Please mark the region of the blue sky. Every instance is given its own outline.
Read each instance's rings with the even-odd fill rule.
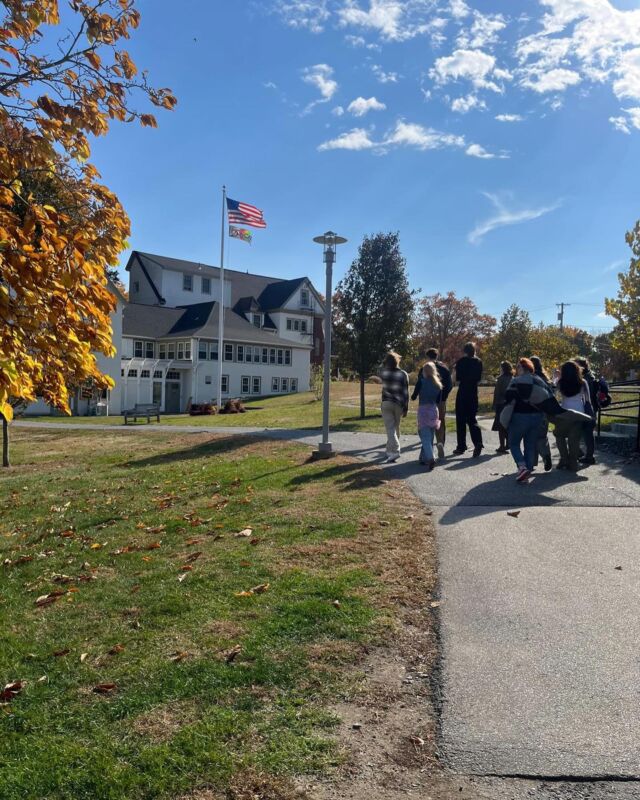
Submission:
[[[412,285],[426,293],[453,291],[472,297],[483,311],[497,316],[513,301],[530,310],[535,320],[554,321],[556,301],[570,302],[566,322],[590,328],[610,327],[597,304],[617,290],[617,271],[629,263],[624,234],[639,216],[637,166],[640,161],[640,3],[635,0],[532,0],[517,3],[495,0],[267,0],[227,3],[198,0],[164,0],[141,1],[142,23],[128,47],[139,67],[148,69],[152,84],[171,87],[180,100],[174,113],[159,113],[157,131],[118,124],[94,146],[94,160],[108,185],[117,192],[132,218],[132,248],[217,264],[220,244],[220,186],[226,182],[230,196],[262,207],[269,228],[255,232],[253,245],[232,241],[227,266],[286,277],[304,274],[323,287],[321,251],[310,239],[331,227],[350,240],[339,250],[336,278],[348,267],[364,234],[399,229]]]

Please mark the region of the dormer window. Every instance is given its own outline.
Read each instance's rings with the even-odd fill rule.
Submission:
[[[302,289],[300,295],[300,302],[302,307],[308,308],[310,304],[310,294],[308,289]]]
[[[193,291],[193,276],[189,274],[183,274],[183,290],[189,292]]]
[[[255,327],[260,328],[262,327],[262,318],[261,314],[257,314],[255,313],[253,314],[252,315],[252,323]]]

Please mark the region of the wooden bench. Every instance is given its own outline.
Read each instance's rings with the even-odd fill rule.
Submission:
[[[136,404],[133,409],[123,411],[124,420],[125,426],[128,422],[129,417],[133,417],[133,421],[137,422],[138,415],[143,418],[146,417],[148,423],[150,423],[151,416],[155,416],[158,422],[160,422],[159,413],[159,405],[155,404]]]

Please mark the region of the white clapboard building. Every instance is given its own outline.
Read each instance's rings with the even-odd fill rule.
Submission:
[[[251,397],[308,391],[311,364],[321,362],[324,350],[322,316],[324,312],[322,300],[308,278],[286,280],[225,269],[223,286],[224,332],[222,353],[218,341],[218,322],[221,305],[219,268],[207,265],[133,250],[126,267],[129,274],[129,301],[123,308],[118,392],[120,408],[110,404],[110,414],[144,403],[158,403],[162,412],[171,413],[185,412],[190,403],[199,404],[216,402],[218,365],[222,359],[222,398]]]

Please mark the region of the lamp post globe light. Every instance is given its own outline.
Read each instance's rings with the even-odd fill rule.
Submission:
[[[331,348],[332,294],[332,271],[335,260],[337,245],[346,243],[347,239],[331,231],[320,236],[314,237],[313,242],[323,245],[323,259],[326,265],[326,282],[324,328],[325,341],[324,362],[323,403],[323,421],[322,440],[318,446],[318,450],[313,452],[316,458],[328,458],[335,454],[329,439],[329,418],[331,375]]]

